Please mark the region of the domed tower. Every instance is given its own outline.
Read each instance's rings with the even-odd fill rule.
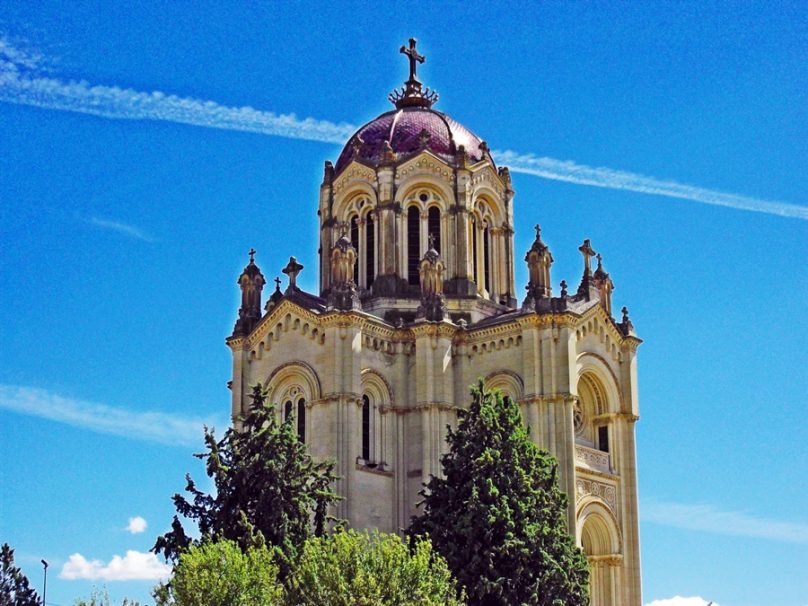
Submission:
[[[577,249],[583,257],[583,273],[577,290],[562,280],[557,291],[550,284],[554,255],[537,227],[533,246],[518,256],[527,264],[529,280],[519,307],[514,283],[513,194],[508,169],[496,166],[484,140],[435,108],[438,95],[422,86],[415,69],[424,59],[412,39],[402,50],[410,62],[409,80],[389,97],[395,108],[362,126],[351,136],[334,164],[327,161],[319,198],[320,292],[307,293],[296,284],[303,267],[293,256],[282,270],[289,280],[283,291],[279,279],[261,314],[263,278],[252,259],[239,280],[243,293],[238,322],[227,343],[233,353],[232,416],[236,425],[249,406],[251,386],[261,383],[282,419],[292,417],[298,435],[315,457],[336,460],[336,491],[343,497],[334,513],[354,527],[394,532],[407,527],[424,483],[440,472],[447,425],[456,424],[458,410],[469,403],[468,387],[480,377],[518,404],[532,439],[557,459],[559,487],[568,495],[567,527],[586,553],[590,562],[592,606],[641,606],[635,432],[638,410],[636,352],[640,343],[625,307],[621,321],[612,316],[613,281],[589,239]]]
[[[446,267],[444,290],[450,319],[472,322],[515,309],[512,191],[508,170],[498,170],[485,142],[471,131],[434,107],[439,95],[423,87],[416,75],[417,62],[423,61],[411,39],[409,48],[401,47],[410,60],[410,79],[388,97],[395,107],[361,127],[349,139],[334,165],[325,162],[325,174],[320,193],[320,274],[321,296],[327,297],[331,289],[330,252],[339,237],[346,232],[358,254],[354,279],[365,311],[392,321],[415,319],[420,297],[419,262],[428,249],[430,236]]]

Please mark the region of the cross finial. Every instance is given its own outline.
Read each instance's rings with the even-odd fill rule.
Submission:
[[[584,257],[585,265],[585,272],[588,274],[591,270],[591,258],[597,254],[595,250],[591,246],[590,239],[585,239],[582,245],[578,250],[581,252]]]
[[[417,52],[416,48],[417,40],[414,38],[409,38],[409,48],[401,45],[400,53],[405,54],[409,60],[409,78],[408,82],[419,82],[416,75],[417,67],[417,63],[425,63],[425,57]]]
[[[602,267],[602,255],[599,253],[595,255],[598,262],[598,269],[601,269]]]
[[[538,240],[540,239],[540,235],[541,229],[539,224],[535,224],[534,228],[536,232],[536,239]]]
[[[248,252],[250,258],[250,262],[251,264],[254,263],[254,257],[256,253],[256,250],[253,248],[251,248]]]
[[[435,240],[435,235],[431,232],[428,237],[429,248],[434,250]]]
[[[276,284],[276,291],[280,291],[280,288],[281,282],[280,278],[276,276],[277,277],[273,280]]]
[[[304,267],[302,264],[298,263],[295,257],[291,256],[287,265],[282,271],[284,273],[288,276],[289,280],[289,287],[292,291],[297,290],[296,280],[297,276]]]

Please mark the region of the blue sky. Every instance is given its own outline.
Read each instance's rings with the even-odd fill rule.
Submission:
[[[184,486],[183,474],[204,475],[192,454],[201,448],[201,424],[227,425],[230,358],[223,341],[232,329],[239,300],[235,281],[251,245],[266,276],[274,277],[292,253],[306,266],[299,280],[310,291],[316,289],[316,204],[324,159],[335,160],[350,129],[387,110],[386,94],[407,77],[398,47],[413,35],[428,59],[418,74],[442,95],[438,107],[479,134],[514,171],[516,248],[527,250],[537,221],[555,257],[554,279],[578,283],[581,239],[590,237],[616,284],[615,304],[628,306],[643,343],[639,355],[641,419],[637,427],[644,602],[692,596],[665,604],[739,606],[804,606],[808,601],[808,492],[805,488],[808,381],[805,370],[808,218],[808,67],[808,21],[801,3],[450,3],[234,5],[229,3],[2,3],[0,9],[0,432],[6,458],[0,470],[0,541],[10,542],[24,571],[41,588],[40,557],[49,560],[48,603],[66,605],[101,584],[115,597],[147,598],[153,579],[162,569],[145,554],[172,519],[171,495]]]

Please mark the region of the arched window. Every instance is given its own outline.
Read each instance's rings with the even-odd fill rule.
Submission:
[[[420,283],[418,267],[420,259],[420,211],[416,206],[412,206],[408,209],[407,218],[407,237],[408,251],[407,255],[408,283],[410,285],[416,286]]]
[[[375,276],[375,240],[374,221],[372,215],[368,214],[366,218],[366,248],[365,252],[366,258],[366,288],[370,288],[372,286]]]
[[[479,279],[478,274],[478,232],[476,219],[472,218],[471,224],[472,236],[472,277],[474,282],[478,283]]]
[[[283,420],[285,421],[289,419],[292,414],[292,402],[291,400],[287,400],[284,405],[284,411]]]
[[[366,462],[371,461],[371,407],[369,398],[367,395],[363,395],[362,399],[363,403],[362,408],[362,449],[361,458]]]
[[[358,217],[355,216],[351,218],[350,225],[350,235],[351,243],[357,254],[357,258],[359,258],[359,230]],[[359,264],[358,262],[354,264],[354,283],[359,285]]]
[[[433,206],[428,210],[428,236],[434,236],[434,246],[437,251],[442,253],[441,243],[440,216],[440,209]]]
[[[297,406],[297,428],[298,438],[301,443],[305,443],[305,422],[306,412],[305,401],[303,398],[299,398]]]
[[[483,282],[485,290],[490,294],[491,292],[491,279],[490,256],[490,230],[488,226],[485,226],[483,233],[483,264],[484,278]]]

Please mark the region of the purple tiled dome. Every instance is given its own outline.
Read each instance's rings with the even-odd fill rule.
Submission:
[[[379,165],[382,158],[385,140],[389,143],[398,161],[420,151],[422,147],[421,136],[422,130],[429,134],[425,147],[433,153],[449,162],[454,162],[457,150],[462,145],[472,162],[476,162],[484,158],[483,141],[465,127],[444,114],[426,107],[404,107],[383,114],[359,129],[349,140],[338,158],[335,169],[337,174],[354,159],[375,166]]]

